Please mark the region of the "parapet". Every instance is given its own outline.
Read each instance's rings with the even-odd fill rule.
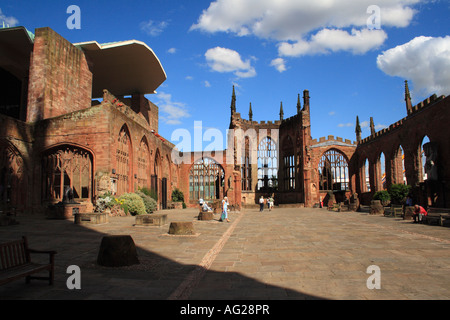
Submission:
[[[311,147],[319,147],[332,145],[349,146],[356,147],[356,144],[357,145],[355,141],[352,142],[351,140],[342,138],[340,137],[335,137],[332,135],[327,136],[329,137],[320,137],[319,140],[315,139],[314,138],[311,142]]]
[[[433,94],[433,95],[424,100],[411,108],[411,110],[408,110],[408,116],[418,112],[423,109],[432,105],[444,99],[446,97],[443,95],[439,96],[439,97],[435,94]]]
[[[406,120],[411,116],[415,115],[421,111],[443,100],[445,98],[444,94],[438,97],[435,93],[433,95],[414,106],[408,112],[407,117],[403,118],[392,124],[387,128],[385,128],[361,140],[360,143],[361,144],[367,143],[379,137],[389,133],[401,127]]]

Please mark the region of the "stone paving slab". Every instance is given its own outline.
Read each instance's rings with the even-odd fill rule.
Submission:
[[[368,215],[364,212],[331,212],[324,209],[292,208],[276,208],[270,212],[253,209],[229,213],[231,223],[219,222],[219,215],[210,221],[197,221],[197,209],[168,210],[168,225],[147,227],[134,226],[134,217],[110,217],[108,224],[76,226],[71,220],[48,220],[39,216],[18,216],[19,225],[0,227],[0,242],[13,240],[26,235],[32,248],[57,250],[55,286],[48,286],[45,282],[33,281],[29,284],[19,280],[0,287],[0,299],[51,299],[70,300],[93,299],[140,299],[159,300],[174,299],[209,300],[240,300],[257,299],[278,300],[301,299],[380,299],[384,300],[433,299],[450,299],[450,229],[446,227],[421,225],[395,218]],[[140,264],[131,267],[111,268],[97,266],[96,260],[101,240],[104,235],[122,235],[131,235],[138,249]],[[195,236],[174,236],[168,234],[170,221],[193,221],[196,232]],[[81,269],[81,290],[69,290],[65,283],[70,275],[65,272],[69,265],[78,265]],[[372,265],[379,266],[381,274],[381,289],[369,290],[366,285],[368,277],[367,268]]]

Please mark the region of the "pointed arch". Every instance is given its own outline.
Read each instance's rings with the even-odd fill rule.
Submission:
[[[252,168],[251,157],[250,138],[247,136],[245,136],[243,149],[241,161],[241,185],[242,191],[251,191],[252,189]]]
[[[116,143],[116,173],[118,178],[117,183],[117,194],[119,195],[130,192],[132,189],[132,139],[128,127],[125,123],[121,128],[118,135]]]
[[[344,153],[336,149],[332,148],[323,153],[322,157],[320,159],[318,168],[319,176],[319,186],[320,190],[332,190],[337,191],[342,190],[346,190],[350,189],[350,180],[349,175],[348,160]]]
[[[93,192],[93,156],[91,152],[81,147],[67,144],[53,147],[44,151],[42,158],[42,200],[53,202],[63,200],[64,194],[66,188],[71,188],[75,199],[79,201],[92,200]]]
[[[278,185],[278,156],[277,143],[269,136],[265,136],[260,142],[258,146],[257,158],[258,168],[258,182],[257,189],[262,190],[277,189]]]
[[[376,191],[387,190],[386,173],[386,158],[384,152],[381,152],[377,158],[376,163]]]
[[[393,160],[394,170],[393,176],[395,185],[396,184],[407,184],[406,176],[405,163],[405,153],[403,148],[400,144],[397,149],[394,151]]]
[[[189,177],[189,196],[190,200],[197,200],[201,199],[206,200],[210,200],[219,199],[223,197],[225,185],[224,186],[225,172],[222,166],[214,160],[210,158],[203,158],[194,162],[194,163],[191,167]]]
[[[418,159],[417,159],[419,171],[418,173],[419,181],[422,182],[428,179],[428,175],[426,170],[425,167],[427,158],[425,152],[424,147],[427,143],[431,143],[430,139],[426,134],[422,139],[418,148]]]
[[[369,159],[367,158],[365,158],[362,164],[361,169],[361,191],[364,192],[369,192],[371,191],[370,174],[370,166]]]
[[[0,140],[0,204],[11,205],[15,207],[23,207],[26,202],[26,194],[28,178],[27,169],[23,157],[16,147],[9,142]]]
[[[282,146],[283,158],[283,190],[294,190],[296,185],[295,182],[296,165],[295,164],[295,155],[294,144],[292,139],[288,134],[283,142]]]
[[[138,185],[139,188],[150,188],[150,151],[148,141],[145,135],[141,139],[138,151],[138,171],[137,175]]]

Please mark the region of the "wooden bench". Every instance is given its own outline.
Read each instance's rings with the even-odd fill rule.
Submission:
[[[398,205],[392,204],[389,209],[386,209],[384,213],[385,216],[390,217],[402,217],[403,215],[403,207],[402,205]]]
[[[54,281],[54,259],[55,251],[44,251],[29,249],[26,236],[21,238],[23,239],[1,244],[0,245],[0,285],[25,277],[26,279],[26,283],[29,283],[31,279],[44,280],[48,280],[50,285],[52,285]],[[36,254],[49,254],[49,264],[39,264],[31,261],[31,253]],[[44,277],[30,276],[43,271],[48,271],[49,275],[48,277]]]
[[[448,208],[428,208],[427,212],[427,216],[425,217],[427,224],[431,224],[435,223],[441,225],[439,226],[443,226],[445,220],[450,219],[450,209]]]

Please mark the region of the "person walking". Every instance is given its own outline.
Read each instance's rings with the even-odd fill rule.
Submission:
[[[262,195],[259,200],[260,208],[260,212],[262,212],[264,208],[264,199]]]
[[[269,204],[269,211],[270,211],[272,210],[274,205],[274,201],[273,197],[270,197],[268,202]]]
[[[225,197],[224,198],[222,201],[222,215],[220,221],[222,221],[227,220],[225,221],[230,222],[230,220],[228,218],[228,208],[229,202],[228,204],[228,199],[229,198]]]

